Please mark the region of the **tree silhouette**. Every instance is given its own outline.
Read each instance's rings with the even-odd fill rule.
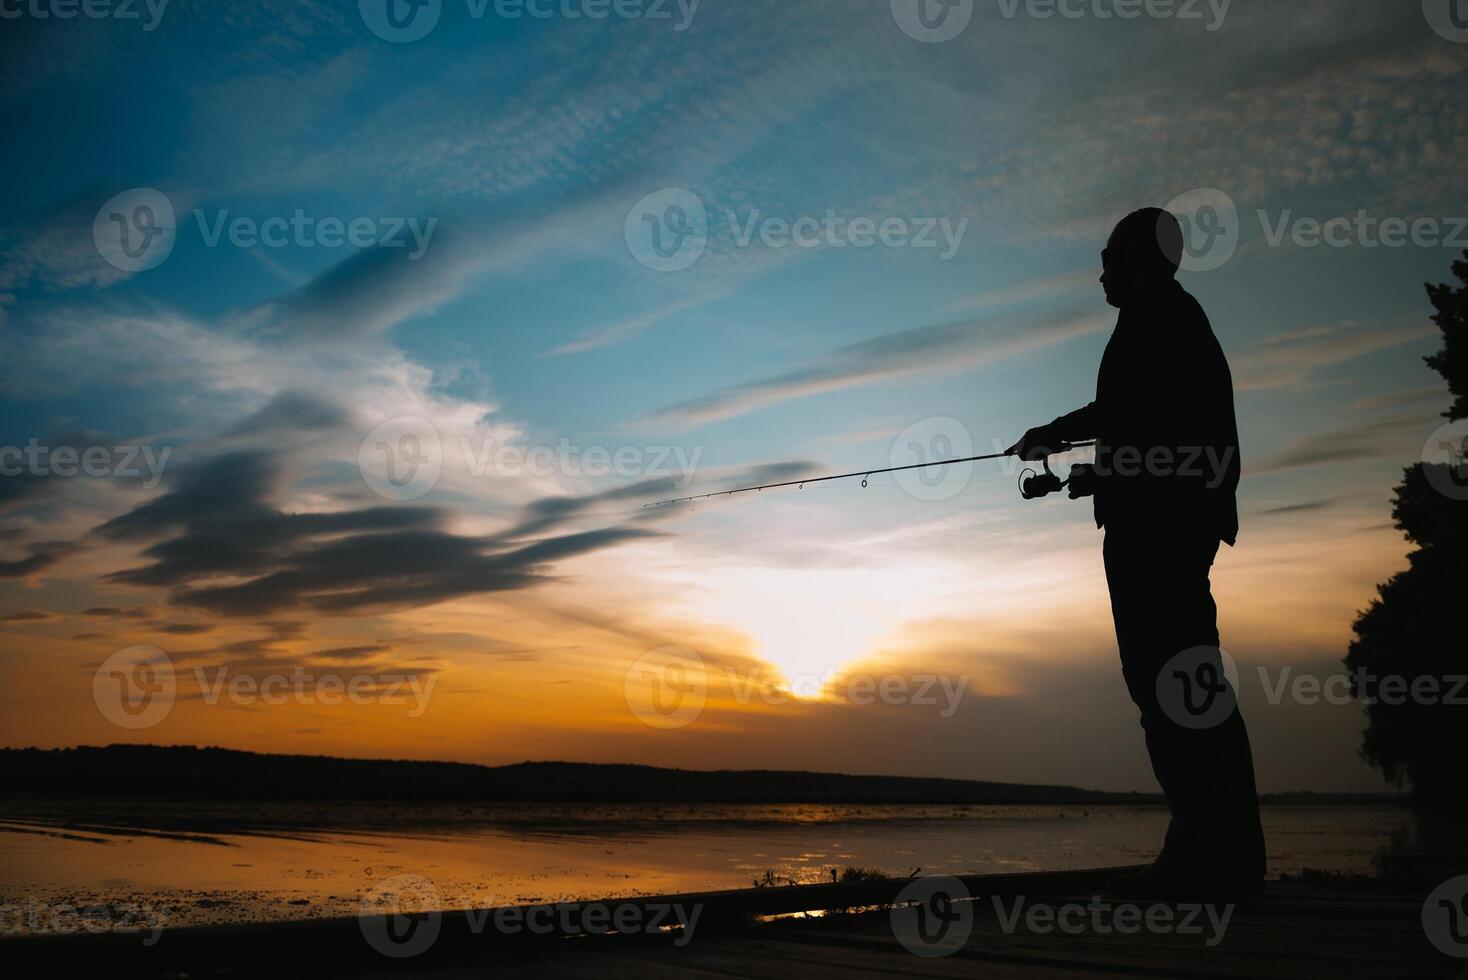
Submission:
[[[1394,523],[1418,548],[1408,556],[1409,568],[1378,587],[1379,595],[1354,623],[1355,636],[1345,660],[1358,696],[1366,700],[1368,721],[1360,754],[1395,785],[1410,784],[1415,802],[1428,808],[1463,804],[1468,798],[1463,752],[1468,746],[1468,687],[1453,679],[1468,674],[1468,648],[1462,623],[1463,602],[1468,598],[1468,500],[1439,491],[1445,480],[1461,479],[1461,474],[1432,473],[1452,465],[1419,463],[1406,470],[1404,482],[1396,488],[1393,511]],[[1461,285],[1426,286],[1445,340],[1444,349],[1426,362],[1445,378],[1456,402],[1444,416],[1452,420],[1468,418],[1468,253],[1452,267]],[[1381,677],[1403,677],[1405,688],[1387,698]]]

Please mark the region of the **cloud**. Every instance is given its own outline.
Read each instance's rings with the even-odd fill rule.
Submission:
[[[48,481],[44,475],[23,471],[14,475],[6,475],[0,478],[0,512],[18,507],[42,495]]]
[[[816,363],[771,377],[725,388],[705,397],[676,404],[654,412],[647,420],[689,426],[724,420],[787,400],[908,376],[958,372],[1106,329],[1112,322],[1111,316],[1074,313],[1060,316],[975,320],[918,327],[887,334],[840,348]]]
[[[197,635],[211,632],[215,627],[211,624],[187,623],[168,623],[154,627],[157,631],[173,635]]]
[[[944,307],[946,312],[957,313],[1008,306],[1044,299],[1069,296],[1085,288],[1090,288],[1099,295],[1099,259],[1096,267],[1088,267],[1064,273],[1029,280],[1014,284],[994,287],[953,302]]]
[[[1313,376],[1323,368],[1335,366],[1375,353],[1434,336],[1438,330],[1433,324],[1370,328],[1349,322],[1338,324],[1314,326],[1288,332],[1253,343],[1229,355],[1237,386],[1239,391],[1309,387]]]
[[[1297,513],[1318,511],[1329,508],[1332,502],[1328,500],[1315,500],[1270,508],[1253,512],[1253,516],[1274,516]]]
[[[544,533],[582,516],[598,505],[627,503],[669,496],[683,485],[680,477],[670,476],[646,480],[601,492],[577,497],[567,496],[542,497],[525,505],[522,521],[502,536],[507,540],[514,540]]]
[[[671,476],[645,480],[604,491],[577,497],[565,496],[543,497],[524,506],[521,522],[499,536],[506,541],[546,533],[581,518],[608,513],[606,505],[614,505],[613,513],[625,519],[641,522],[661,520],[674,512],[666,509],[650,506],[675,497],[737,489],[753,485],[797,479],[815,472],[818,468],[813,461],[787,461],[732,469],[713,475],[706,485],[691,490],[683,476]],[[641,509],[631,510],[633,504],[642,504]]]
[[[363,645],[331,648],[312,652],[310,656],[320,661],[344,661],[368,659],[380,653],[386,652],[392,648],[386,644],[365,644]]]
[[[83,610],[80,615],[87,617],[108,618],[144,619],[149,617],[151,613],[143,608],[126,609],[113,606],[95,606]]]
[[[1349,410],[1355,412],[1369,412],[1435,403],[1446,407],[1451,397],[1441,385],[1387,393],[1360,399],[1350,405]]]
[[[575,354],[631,340],[663,321],[678,314],[706,305],[727,294],[727,289],[716,292],[688,296],[660,306],[652,310],[611,324],[586,331],[574,339],[561,344],[546,352],[547,356]]]
[[[317,430],[341,427],[349,421],[347,413],[338,406],[318,396],[298,391],[286,391],[277,395],[258,411],[226,431],[226,435],[235,436],[257,435],[280,430]]]
[[[57,618],[55,613],[43,610],[21,610],[0,615],[0,622],[9,623],[24,623],[45,621]]]
[[[57,541],[31,543],[27,548],[28,556],[18,560],[0,560],[0,578],[22,578],[48,569],[76,550],[77,545],[73,542]]]
[[[424,253],[416,258],[411,242],[406,247],[372,246],[350,255],[271,306],[276,318],[269,328],[270,335],[284,342],[326,342],[379,335],[405,321],[424,316],[459,294],[477,274],[483,261],[475,256],[472,242],[458,240],[462,232],[435,223]]]
[[[430,531],[410,531],[349,537],[295,550],[277,561],[280,569],[242,584],[178,590],[171,601],[231,616],[251,616],[296,608],[336,614],[370,610],[419,607],[463,596],[522,589],[547,581],[546,568],[552,563],[653,535],[641,530],[613,528],[553,538],[507,552],[490,552],[493,542]]]
[[[118,269],[103,259],[93,239],[92,228],[98,209],[106,199],[107,194],[84,193],[64,202],[49,212],[31,220],[24,231],[11,230],[6,237],[12,242],[0,252],[0,294],[9,294],[32,285],[48,291],[69,290],[88,286],[103,288],[128,278],[131,273]]]
[[[324,513],[284,513],[270,503],[285,482],[279,460],[263,450],[238,450],[199,462],[173,475],[169,491],[96,528],[98,535],[122,541],[155,540],[141,552],[151,563],[106,575],[111,583],[171,588],[170,603],[230,616],[255,616],[300,609],[329,613],[423,606],[459,596],[526,588],[547,580],[549,567],[557,562],[654,535],[651,531],[627,527],[585,531],[523,544],[508,536],[469,537],[444,531],[445,512],[429,507],[386,506]],[[544,506],[529,516],[548,528],[581,508]],[[624,489],[599,496],[614,500],[646,490]],[[210,578],[244,579],[227,584],[199,584]]]
[[[154,391],[165,389],[192,393],[203,389],[217,392],[268,391],[297,372],[272,357],[262,357],[258,347],[241,337],[205,326],[183,313],[158,307],[138,308],[95,305],[70,305],[34,312],[19,320],[0,337],[0,380],[12,396],[50,398],[77,391],[94,393],[98,390],[125,386]]]
[[[1397,417],[1379,421],[1356,423],[1296,439],[1277,452],[1266,457],[1250,468],[1250,472],[1263,474],[1320,465],[1358,461],[1400,454],[1402,450],[1402,434],[1424,432],[1423,420],[1419,417]]]

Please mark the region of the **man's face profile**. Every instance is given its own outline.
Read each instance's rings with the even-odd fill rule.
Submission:
[[[1101,254],[1101,259],[1103,271],[1100,280],[1108,304],[1119,309],[1121,305],[1121,295],[1123,291],[1122,282],[1124,277],[1120,270],[1120,258],[1114,246],[1108,244]]]

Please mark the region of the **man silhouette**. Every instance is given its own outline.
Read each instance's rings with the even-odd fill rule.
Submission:
[[[1153,207],[1131,213],[1115,227],[1102,254],[1102,284],[1107,301],[1121,312],[1100,364],[1095,401],[1028,433],[1012,449],[1025,459],[1038,459],[1063,443],[1095,438],[1096,463],[1071,468],[1070,498],[1093,497],[1097,527],[1105,527],[1104,560],[1124,678],[1139,712],[1153,769],[1172,816],[1161,854],[1148,870],[1112,878],[1109,889],[1121,898],[1233,898],[1258,891],[1266,870],[1250,744],[1231,690],[1213,716],[1188,717],[1199,690],[1207,693],[1209,707],[1224,675],[1209,572],[1221,543],[1236,544],[1238,521],[1235,496],[1240,470],[1231,373],[1201,305],[1176,281],[1184,240],[1176,217]]]

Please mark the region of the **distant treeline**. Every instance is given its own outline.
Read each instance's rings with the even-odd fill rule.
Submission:
[[[728,803],[989,804],[1049,804],[1147,802],[1157,798],[1146,794],[1094,792],[1079,788],[938,779],[780,771],[690,771],[633,765],[533,762],[496,767],[446,762],[349,759],[318,756],[262,754],[218,748],[113,745],[64,749],[0,749],[0,792],[6,795],[170,797],[200,799],[339,799],[448,802]]]
[[[0,749],[0,793],[7,796],[126,797],[275,800],[382,800],[412,802],[515,803],[936,804],[1104,804],[1161,802],[1157,794],[1099,792],[1072,787],[942,779],[781,771],[693,771],[634,765],[532,762],[496,767],[447,762],[349,759],[319,756],[261,754],[220,748],[115,745],[64,749]],[[1331,802],[1386,798],[1351,795],[1283,794],[1277,802]]]

